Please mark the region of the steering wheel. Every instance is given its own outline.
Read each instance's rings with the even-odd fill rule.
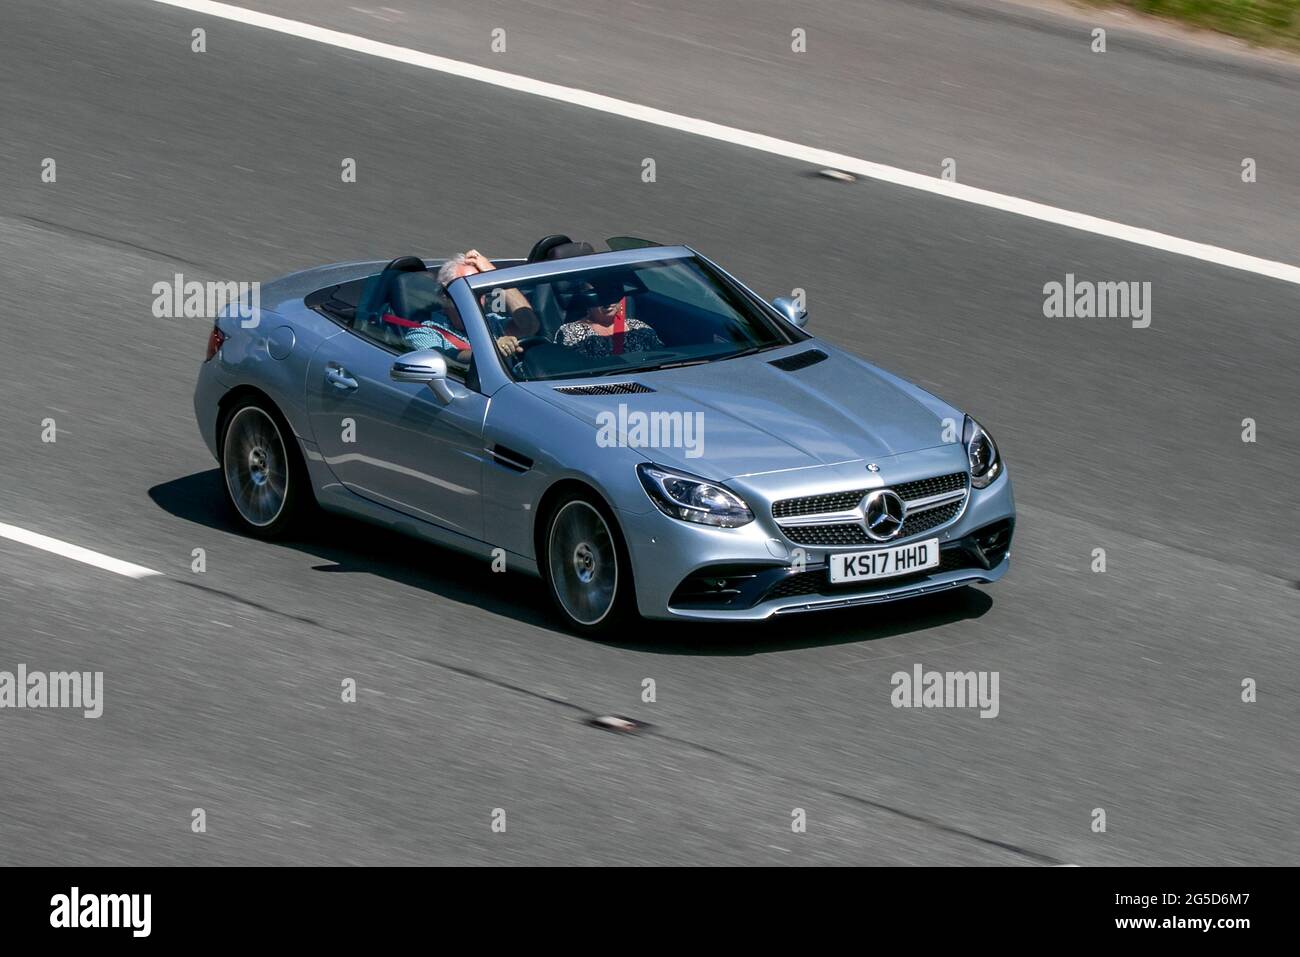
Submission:
[[[551,339],[544,335],[532,335],[518,340],[518,344],[520,348],[526,350],[534,346],[552,343]]]

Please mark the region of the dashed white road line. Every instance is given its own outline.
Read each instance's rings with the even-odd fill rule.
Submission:
[[[162,573],[146,567],[127,562],[69,543],[5,523],[0,523],[0,537],[8,539],[128,577],[136,579],[162,575]]]
[[[442,73],[579,106],[808,163],[818,169],[832,169],[933,194],[1300,285],[1300,266],[1269,260],[1181,238],[942,179],[638,104],[633,102],[513,74],[211,0],[153,0],[163,4]]]

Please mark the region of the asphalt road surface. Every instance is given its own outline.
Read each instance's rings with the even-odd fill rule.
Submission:
[[[147,1],[9,0],[0,16],[0,521],[163,572],[138,581],[0,536],[0,669],[104,671],[104,714],[0,709],[0,863],[1145,864],[1293,864],[1300,860],[1298,509],[1300,286],[881,182],[828,180],[800,162]],[[554,230],[593,240],[624,233],[693,244],[770,296],[806,288],[813,331],[968,408],[996,434],[1014,477],[1020,510],[1012,571],[999,585],[895,605],[745,627],[648,624],[604,644],[557,631],[536,582],[344,520],[325,520],[304,540],[269,546],[234,533],[189,403],[210,321],[154,318],[152,284],[169,279],[265,279],[322,262],[477,249],[518,256]],[[791,25],[765,5],[710,5],[691,20],[636,4],[622,21],[594,2],[521,5],[515,62],[488,60],[487,37],[506,5],[465,7],[445,18],[283,1],[262,8],[403,45],[591,89],[924,172],[955,155],[964,181],[1285,262],[1300,263],[1299,73],[1145,41],[1115,44],[1093,78],[1077,25],[994,5],[812,3],[807,73],[785,60]],[[1000,673],[1000,711],[894,709],[890,675],[914,666]],[[1151,283],[1152,323],[1043,317],[1043,285],[1066,277]],[[1086,144],[1056,134],[1093,84],[1112,93],[1090,99]],[[586,722],[609,713],[649,723],[641,735],[611,734]],[[947,93],[907,52],[948,61]],[[1239,181],[1241,156],[1271,156],[1253,185]],[[968,113],[994,86],[1023,99]],[[357,183],[340,182],[342,158],[357,159]],[[791,832],[792,809],[806,809],[807,833]],[[207,53],[191,52],[193,28],[206,29]],[[339,700],[345,678],[357,680],[357,703]],[[838,58],[817,60],[818,28]],[[849,56],[873,36],[880,56]]]

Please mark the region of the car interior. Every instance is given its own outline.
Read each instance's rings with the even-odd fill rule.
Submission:
[[[741,330],[728,327],[708,304],[686,301],[690,292],[648,288],[641,276],[655,271],[612,267],[600,279],[560,277],[520,285],[538,317],[541,329],[512,371],[525,378],[554,378],[581,373],[591,367],[592,359],[555,342],[560,326],[582,319],[591,307],[622,301],[627,319],[638,319],[653,329],[667,351],[688,348],[747,341]],[[305,303],[398,355],[409,350],[408,331],[443,314],[442,296],[435,274],[419,257],[405,256],[393,260],[374,276],[324,289],[309,296]],[[532,247],[525,262],[530,263],[589,255],[595,252],[591,244],[557,234],[543,237]],[[639,248],[656,244],[629,237],[616,237],[608,241],[611,248]],[[642,363],[634,354],[625,359],[629,367]],[[520,260],[500,261],[502,266],[519,264]]]

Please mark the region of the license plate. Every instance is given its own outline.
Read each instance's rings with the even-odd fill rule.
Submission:
[[[939,566],[939,538],[887,548],[853,553],[830,553],[830,582],[835,583],[845,583],[885,578],[921,571]]]

